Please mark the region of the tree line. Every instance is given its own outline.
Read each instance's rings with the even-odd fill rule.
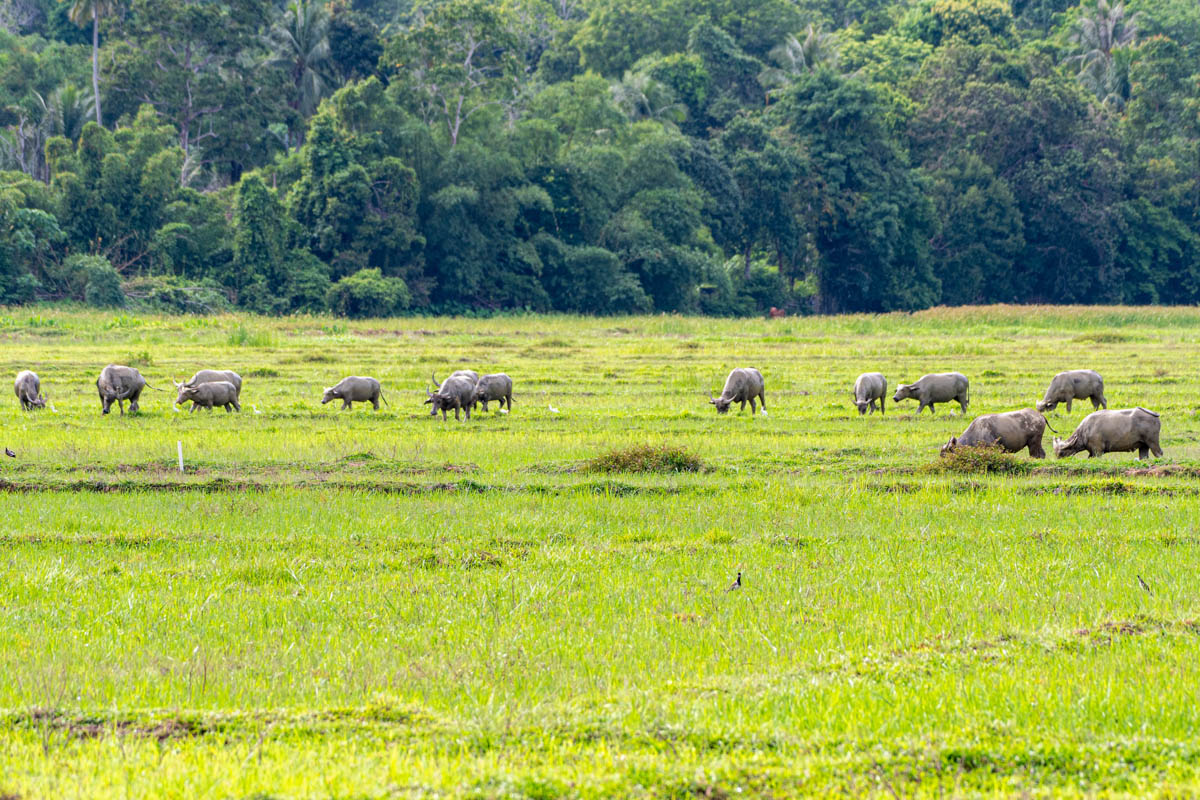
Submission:
[[[8,0],[0,18],[0,304],[65,298],[103,306],[138,302],[169,310],[208,311],[234,306],[270,314],[329,311],[350,316],[545,310],[600,314],[663,311],[739,316],[777,307],[794,312],[888,311],[968,303],[1195,303],[1200,294],[1200,7],[1189,0],[1013,0],[435,0],[73,0]]]

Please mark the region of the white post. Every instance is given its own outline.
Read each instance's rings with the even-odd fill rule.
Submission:
[[[182,474],[184,471],[184,463],[183,459],[182,442],[177,440],[178,465],[179,467],[179,472]]]

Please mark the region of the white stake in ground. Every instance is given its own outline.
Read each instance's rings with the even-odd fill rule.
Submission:
[[[182,442],[177,440],[178,467],[181,474],[184,472],[184,464],[182,446]]]

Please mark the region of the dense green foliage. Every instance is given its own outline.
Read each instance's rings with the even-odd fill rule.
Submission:
[[[0,21],[0,244],[0,302],[75,296],[57,275],[76,254],[106,258],[123,282],[169,277],[185,295],[221,291],[229,304],[264,313],[333,310],[337,313],[559,311],[611,314],[652,310],[729,315],[760,313],[774,305],[795,312],[881,311],[992,302],[1189,304],[1200,299],[1200,9],[1184,0],[1017,0],[754,0],[436,0],[414,4],[343,0],[11,0]],[[368,269],[404,291],[360,311],[345,280]]]
[[[50,402],[44,411],[22,412],[9,387],[0,400],[0,486],[0,797],[106,800],[238,799],[461,800],[760,798],[1191,797],[1200,792],[1200,711],[1192,676],[1200,651],[1198,500],[1200,492],[1198,309],[973,307],[907,313],[728,320],[667,315],[608,318],[523,315],[491,319],[167,316],[40,307],[0,309],[4,378],[32,366]],[[959,369],[971,378],[971,415],[1032,405],[1057,370],[1083,364],[1099,370],[1112,408],[1143,405],[1161,414],[1164,457],[1138,463],[1134,452],[1062,459],[939,450],[969,419],[888,400],[885,415],[858,416],[850,391],[857,373],[880,369],[894,387],[930,370]],[[135,361],[151,385],[167,389],[199,367],[234,368],[243,376],[242,413],[173,413],[174,392],[144,391],[139,414],[101,416],[94,381],[102,364]],[[462,367],[514,377],[513,411],[442,422],[423,403],[429,379]],[[717,414],[706,396],[737,363],[762,369],[770,414]],[[377,376],[389,403],[321,406],[322,389],[349,373]],[[1091,409],[1087,402],[1049,414],[1050,425],[1067,436]]]

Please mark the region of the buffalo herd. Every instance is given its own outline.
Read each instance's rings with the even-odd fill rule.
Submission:
[[[1141,407],[1109,410],[1102,377],[1094,370],[1074,370],[1056,374],[1036,407],[979,416],[964,431],[941,446],[943,456],[961,447],[992,446],[1013,453],[1027,449],[1032,458],[1045,458],[1042,441],[1047,422],[1043,415],[1063,403],[1069,413],[1075,400],[1090,400],[1094,409],[1067,439],[1052,439],[1056,457],[1067,457],[1086,451],[1093,458],[1108,452],[1138,452],[1139,458],[1162,455],[1159,439],[1161,423],[1159,414]],[[512,410],[513,380],[504,373],[481,375],[471,370],[457,370],[441,382],[431,374],[434,391],[426,390],[431,415],[441,414],[444,421],[452,410],[456,419],[470,419],[472,410],[481,404],[485,413],[491,401],[505,415]],[[184,382],[176,382],[176,406],[191,401],[192,409],[222,407],[228,412],[240,411],[241,377],[234,371],[203,369]],[[910,399],[918,401],[917,414],[928,407],[932,416],[938,403],[957,403],[965,415],[970,401],[968,377],[958,372],[925,374],[911,384],[898,384],[892,399],[896,403]],[[127,400],[131,412],[137,412],[143,389],[153,388],[135,367],[110,364],[103,369],[95,383],[104,415],[115,402],[123,415]],[[725,414],[734,403],[767,416],[764,379],[758,368],[733,368],[719,397],[707,396],[719,414]],[[376,411],[386,402],[380,382],[373,377],[349,376],[323,391],[322,404],[341,399],[343,409],[351,409],[354,402],[370,402]],[[853,386],[854,403],[860,415],[885,412],[888,385],[883,373],[872,372],[859,375]],[[43,409],[48,402],[36,373],[26,370],[17,374],[13,388],[23,410]]]

